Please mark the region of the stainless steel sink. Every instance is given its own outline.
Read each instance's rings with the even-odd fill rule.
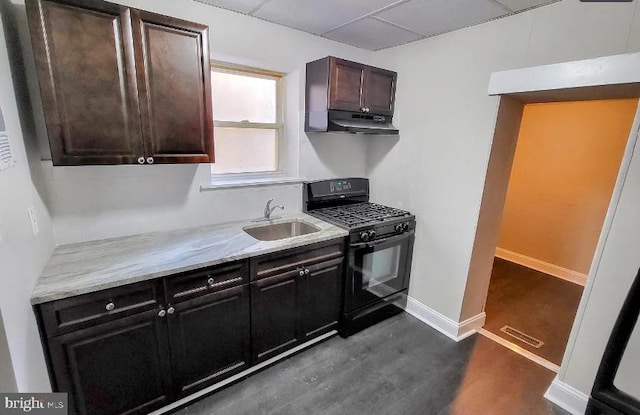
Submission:
[[[321,229],[310,223],[299,220],[293,220],[279,223],[264,225],[255,225],[244,227],[243,230],[254,238],[263,241],[270,241],[284,239],[292,237],[304,235],[320,231]]]

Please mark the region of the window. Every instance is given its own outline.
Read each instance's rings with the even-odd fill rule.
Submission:
[[[212,174],[270,174],[282,172],[283,127],[282,118],[282,88],[283,74],[222,63],[213,62],[211,76],[214,120],[215,162],[212,166]]]

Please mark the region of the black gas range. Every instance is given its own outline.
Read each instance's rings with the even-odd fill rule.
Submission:
[[[341,335],[345,337],[403,310],[409,283],[415,231],[415,217],[410,212],[369,202],[369,181],[365,178],[346,178],[308,182],[304,184],[304,207],[305,212],[349,231],[349,240],[341,330]]]

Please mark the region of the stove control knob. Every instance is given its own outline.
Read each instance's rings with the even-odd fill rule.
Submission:
[[[404,228],[403,224],[399,223],[397,224],[396,224],[394,228],[396,232],[404,232]]]
[[[408,231],[410,229],[410,225],[409,222],[407,222],[402,225],[403,226],[403,230],[406,231]]]
[[[360,233],[360,239],[362,239],[364,241],[368,241],[369,239],[369,233],[365,231],[364,231]]]
[[[370,230],[368,231],[369,239],[374,239],[374,238],[376,234],[377,233],[373,230]]]

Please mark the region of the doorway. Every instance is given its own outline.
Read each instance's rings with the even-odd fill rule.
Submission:
[[[524,105],[498,236],[497,245],[485,307],[486,319],[482,334],[556,371],[561,363],[610,202],[638,105],[636,98],[538,103]]]

